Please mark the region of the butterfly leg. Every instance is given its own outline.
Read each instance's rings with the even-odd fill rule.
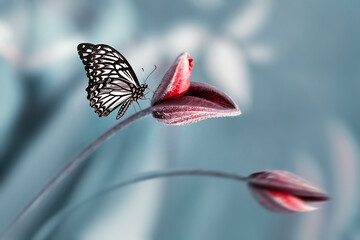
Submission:
[[[136,102],[138,105],[141,111],[141,106],[140,105],[136,100]]]
[[[150,99],[145,97],[145,96],[151,92],[148,92],[144,94],[141,98],[141,99],[146,100]]]
[[[151,92],[148,92],[143,95],[144,96],[145,96]]]
[[[145,89],[147,89],[154,94],[155,92],[152,90],[148,88]],[[147,94],[146,92],[145,96]],[[149,93],[149,92],[148,91],[148,93]]]
[[[133,107],[135,112],[137,112],[137,111],[134,104],[132,104]]]

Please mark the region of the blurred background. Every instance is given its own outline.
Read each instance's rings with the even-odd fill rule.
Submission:
[[[99,118],[89,106],[85,90],[88,80],[76,50],[77,44],[84,42],[109,44],[118,50],[129,60],[142,83],[142,67],[146,76],[156,63],[158,68],[148,81],[151,89],[155,90],[163,75],[176,57],[185,50],[195,59],[191,81],[206,82],[229,94],[242,110],[243,114],[235,118],[208,119],[185,127],[165,126],[150,117],[139,120],[114,136],[89,157],[85,163],[63,182],[13,231],[10,239],[125,239],[129,240],[268,239],[360,239],[359,188],[358,184],[360,127],[359,96],[360,85],[359,46],[360,36],[358,32],[360,1],[327,1],[219,0],[147,1],[115,0],[95,1],[16,0],[0,2],[0,106],[0,232],[4,231],[6,227],[51,178],[97,137],[117,123],[114,113],[106,118]],[[202,177],[182,177],[149,181],[113,192],[61,219],[58,214],[65,206],[70,206],[119,181],[151,170],[201,168],[235,172],[245,175],[266,169],[288,170],[312,182],[329,193],[332,201],[322,204],[319,211],[289,215],[271,213],[264,209],[253,199],[245,185],[232,181]],[[140,101],[143,108],[149,106],[149,101]],[[135,113],[131,106],[125,116]]]

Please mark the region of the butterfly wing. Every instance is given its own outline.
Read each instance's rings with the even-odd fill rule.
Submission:
[[[109,115],[112,111],[120,105],[127,101],[132,99],[132,93],[129,91],[124,89],[118,85],[113,83],[114,82],[110,79],[100,83],[94,83],[89,91],[89,95],[90,105],[100,117]]]
[[[90,83],[92,84],[94,82],[93,71],[93,67],[92,50],[94,46],[93,44],[87,43],[81,43],[83,44],[79,44],[77,48],[79,56],[83,63]]]
[[[122,117],[125,113],[129,107],[132,102],[132,101],[133,100],[129,99],[125,101],[121,106],[118,112],[116,119],[118,119]]]
[[[111,47],[104,44],[96,45],[85,43],[78,44],[78,53],[85,67],[89,80],[89,84],[87,88],[88,95],[87,97],[90,101],[90,106],[94,108],[95,112],[100,116],[106,116],[121,104],[123,104],[118,115],[123,115],[132,101],[132,89],[139,86],[139,83],[133,70],[127,60],[119,53]],[[125,110],[120,114],[120,111],[123,107]]]
[[[135,73],[127,60],[117,51],[113,48],[107,45],[101,44],[94,46],[92,53],[93,57],[94,69],[94,73],[95,81],[101,81],[106,79],[110,77],[119,81],[124,82],[135,85],[137,87],[141,86],[140,85]]]

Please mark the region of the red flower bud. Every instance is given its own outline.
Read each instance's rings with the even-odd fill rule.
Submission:
[[[207,84],[195,82],[190,83],[189,78],[191,74],[191,70],[193,65],[193,61],[187,53],[184,53],[178,57],[163,78],[152,99],[152,108],[153,116],[161,122],[166,124],[181,125],[192,123],[203,119],[215,117],[223,117],[240,115],[241,113],[239,109],[229,96],[213,87]]]
[[[174,98],[183,94],[189,89],[190,83],[189,79],[193,65],[193,59],[191,59],[189,54],[185,52],[178,56],[178,57],[174,62],[168,71],[167,71],[158,87],[152,99],[152,105],[156,104],[159,101],[169,98]]]
[[[288,213],[310,211],[318,208],[305,204],[307,202],[324,201],[328,200],[328,196],[305,180],[286,171],[274,170],[269,170],[267,171],[258,172],[249,176],[248,181],[248,185],[254,197],[258,200],[261,205],[271,211],[278,212]]]

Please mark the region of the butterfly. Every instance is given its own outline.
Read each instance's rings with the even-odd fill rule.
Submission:
[[[137,101],[139,99],[144,99],[145,95],[144,92],[149,86],[145,83],[140,85],[140,84],[134,71],[128,61],[116,50],[108,45],[102,44],[96,45],[88,43],[80,43],[77,47],[78,53],[84,65],[89,82],[86,90],[88,94],[86,98],[90,101],[90,105],[100,117],[107,116],[115,109],[120,106],[116,119],[121,118],[125,113],[133,101]]]

